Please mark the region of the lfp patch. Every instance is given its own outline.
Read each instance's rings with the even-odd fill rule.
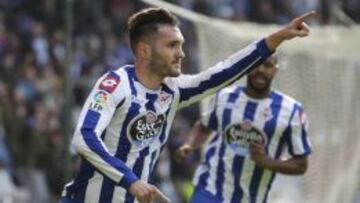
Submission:
[[[99,91],[95,93],[89,107],[90,108],[94,110],[99,112],[99,111],[103,110],[108,100],[108,94],[107,92],[103,90],[99,90]]]
[[[120,77],[114,73],[112,72],[110,72],[102,81],[100,84],[99,89],[105,90],[106,92],[111,93],[113,92],[120,83]]]
[[[107,93],[102,91],[98,91],[94,96],[94,100],[95,102],[100,104],[102,105],[106,103],[108,99],[108,97]]]

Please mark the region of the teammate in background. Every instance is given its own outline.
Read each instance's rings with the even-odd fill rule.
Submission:
[[[149,8],[134,14],[129,20],[128,24],[130,44],[135,56],[135,64],[122,67],[101,77],[93,88],[84,105],[75,131],[72,143],[82,158],[81,169],[73,181],[65,186],[63,194],[62,202],[99,202],[103,203],[112,202],[135,202],[147,203],[157,200],[167,202],[166,197],[154,186],[148,183],[160,154],[168,138],[170,129],[176,110],[198,101],[209,95],[213,94],[225,86],[240,78],[253,67],[267,58],[283,41],[297,37],[306,37],[310,32],[304,21],[315,14],[311,12],[296,19],[285,27],[263,39],[248,46],[204,72],[194,75],[181,75],[181,62],[185,56],[182,49],[184,39],[180,31],[176,17],[171,14],[166,10],[161,8]]]
[[[262,203],[267,202],[269,191],[276,174],[299,175],[304,174],[307,169],[307,156],[312,152],[307,134],[307,120],[301,104],[292,98],[278,91],[271,89],[271,83],[277,71],[277,59],[275,55],[268,58],[265,62],[249,72],[246,87],[234,86],[222,90],[213,98],[209,111],[205,112],[200,121],[196,122],[191,131],[187,142],[178,149],[176,153],[177,159],[183,159],[196,149],[203,145],[212,132],[213,137],[206,148],[204,160],[198,168],[194,179],[195,191],[192,197],[192,203],[204,202],[209,203],[232,202],[238,202]],[[286,146],[291,158],[284,160],[279,159]]]

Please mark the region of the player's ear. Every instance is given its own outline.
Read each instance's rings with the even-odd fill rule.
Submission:
[[[272,73],[272,78],[276,77],[276,76],[278,72],[278,68],[275,68],[273,69],[271,75]]]
[[[277,73],[279,69],[279,64],[275,64],[275,67],[274,74],[278,74]]]
[[[143,41],[140,41],[137,45],[137,52],[140,57],[145,59],[149,59],[151,56],[151,48],[149,44]]]

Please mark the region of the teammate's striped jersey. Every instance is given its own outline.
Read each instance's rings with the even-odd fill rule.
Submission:
[[[178,77],[165,79],[158,90],[151,90],[142,85],[136,77],[134,66],[125,66],[100,78],[90,94],[83,108],[74,134],[73,143],[82,158],[82,162],[80,171],[72,182],[66,185],[63,194],[77,202],[99,202],[103,203],[112,202],[124,202],[128,203],[135,202],[134,198],[127,190],[131,183],[139,179],[149,181],[159,156],[168,138],[170,129],[176,110],[198,101],[240,78],[246,71],[265,60],[271,53],[263,40],[248,46],[204,72],[194,75],[182,75]]]
[[[244,87],[234,86],[222,90],[213,98],[210,109],[203,114],[201,122],[205,126],[215,132],[205,152],[204,160],[197,170],[194,179],[194,183],[197,189],[211,194],[217,202],[234,203],[266,203],[272,183],[275,177],[275,173],[269,170],[256,166],[254,161],[250,157],[248,149],[249,141],[256,140],[264,141],[265,143],[268,156],[274,159],[278,159],[286,148],[291,156],[302,155],[307,155],[311,153],[311,148],[307,133],[307,120],[301,104],[293,99],[277,91],[272,91],[270,96],[264,99],[259,100],[248,97],[244,91]]]

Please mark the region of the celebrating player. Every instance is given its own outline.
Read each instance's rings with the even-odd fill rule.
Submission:
[[[135,64],[122,67],[101,77],[93,88],[84,105],[74,135],[73,144],[82,158],[81,168],[75,179],[64,187],[62,202],[132,202],[137,201],[147,203],[156,200],[168,201],[159,190],[148,182],[160,154],[168,138],[169,132],[176,110],[198,101],[207,96],[212,94],[241,77],[253,67],[262,62],[284,41],[296,37],[303,37],[309,35],[309,30],[304,21],[315,13],[309,13],[296,19],[285,27],[265,38],[246,47],[204,72],[194,75],[181,75],[181,63],[185,55],[182,49],[184,38],[179,28],[177,18],[164,9],[160,8],[149,8],[134,14],[129,20],[128,24],[130,44],[135,56]]]

